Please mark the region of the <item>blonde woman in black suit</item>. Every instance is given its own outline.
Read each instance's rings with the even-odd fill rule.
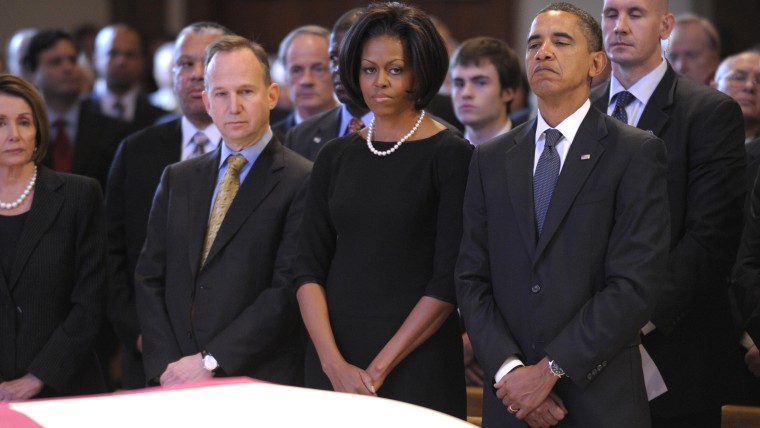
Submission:
[[[48,116],[40,96],[28,83],[12,75],[0,75],[0,237],[0,323],[0,401],[15,401],[33,398],[86,394],[106,391],[92,346],[102,315],[102,294],[106,284],[106,237],[102,198],[98,183],[93,179],[55,172],[39,164],[48,147]]]

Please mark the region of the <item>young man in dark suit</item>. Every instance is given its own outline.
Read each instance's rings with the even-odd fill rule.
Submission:
[[[472,160],[464,204],[464,232],[456,273],[458,302],[477,357],[485,372],[483,427],[552,426],[560,422],[566,427],[648,427],[649,416],[638,348],[638,331],[649,316],[665,278],[668,233],[665,146],[660,139],[615,121],[589,105],[591,79],[602,71],[606,62],[599,25],[590,14],[564,2],[545,7],[534,20],[527,40],[526,69],[530,85],[538,100],[538,117],[479,147]]]
[[[734,399],[741,363],[735,351],[735,338],[728,294],[730,270],[736,256],[743,222],[743,208],[746,184],[742,116],[738,105],[729,97],[700,83],[678,76],[662,55],[660,41],[667,39],[674,25],[674,16],[668,11],[668,0],[605,0],[602,14],[602,24],[606,51],[612,62],[612,76],[606,93],[594,102],[596,107],[633,126],[649,132],[666,141],[668,162],[668,188],[671,228],[668,268],[669,278],[650,320],[642,326],[643,345],[652,362],[644,365],[645,372],[655,375],[659,372],[662,380],[648,383],[653,427],[719,427],[721,406]]]
[[[224,36],[207,47],[204,104],[224,138],[217,150],[166,168],[155,196],[148,224],[146,241],[136,268],[137,307],[143,339],[143,358],[147,380],[165,385],[181,384],[216,376],[247,376],[278,383],[297,385],[302,383],[304,346],[299,337],[301,323],[290,278],[290,271],[311,163],[280,144],[269,127],[269,111],[277,104],[278,86],[271,82],[266,54],[261,47],[239,36]]]
[[[36,34],[30,41],[22,61],[25,73],[44,98],[48,111],[51,127],[51,145],[43,162],[47,166],[62,172],[68,172],[96,178],[105,190],[108,170],[119,142],[129,130],[126,124],[102,115],[86,106],[80,100],[83,77],[82,71],[76,62],[79,51],[71,35],[61,30],[46,30]]]
[[[153,197],[163,170],[167,165],[215,150],[221,138],[219,131],[206,111],[201,95],[203,89],[205,49],[210,43],[232,32],[217,23],[200,22],[187,26],[178,34],[173,55],[173,87],[182,112],[182,117],[160,125],[151,126],[130,136],[121,143],[111,167],[106,195],[106,208],[109,236],[109,271],[108,315],[121,341],[122,389],[143,388],[145,381],[141,353],[141,337],[135,304],[134,271],[146,234],[147,223]]]

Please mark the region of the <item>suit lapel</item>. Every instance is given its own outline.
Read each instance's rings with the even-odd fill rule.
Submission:
[[[60,177],[44,167],[39,166],[38,175],[31,209],[24,225],[12,268],[8,285],[9,291],[14,288],[26,263],[45,232],[50,228],[62,207],[64,199],[57,191],[64,183]]]
[[[584,183],[603,153],[604,148],[598,141],[608,133],[600,112],[595,109],[591,108],[582,123],[569,150],[553,193],[544,223],[543,230],[538,240],[534,261],[538,259],[559,227]]]
[[[669,120],[669,116],[667,112],[673,104],[674,100],[676,75],[669,63],[667,70],[647,103],[637,124],[637,128],[650,132],[657,136],[662,135],[662,130]],[[604,113],[608,111],[610,85],[608,82],[604,95],[594,100],[593,105]]]
[[[188,254],[191,271],[195,277],[198,271],[211,207],[211,202],[216,185],[219,166],[219,160],[221,153],[221,144],[216,150],[198,158],[193,176],[188,187],[189,195],[187,199],[188,205],[186,209],[189,214],[188,231],[187,236]]]
[[[206,263],[207,266],[219,252],[233,237],[253,211],[257,209],[263,201],[279,183],[279,176],[277,172],[282,169],[284,165],[282,145],[274,136],[267,146],[257,159],[246,177],[225,216],[209,252]]]
[[[655,135],[659,136],[669,119],[668,110],[673,104],[675,89],[676,74],[669,64],[666,73],[660,81],[648,102],[636,127],[646,131],[650,131]]]
[[[522,132],[514,137],[516,146],[506,148],[504,152],[509,151],[504,169],[507,179],[500,182],[506,182],[511,204],[514,210],[518,225],[525,242],[525,246],[531,254],[535,248],[536,236],[536,225],[533,204],[533,186],[532,182],[535,147],[535,141],[536,120],[531,127],[526,126]]]

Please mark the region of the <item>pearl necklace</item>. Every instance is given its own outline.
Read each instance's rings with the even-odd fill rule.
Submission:
[[[385,151],[380,151],[374,148],[372,144],[372,137],[374,130],[375,121],[375,117],[372,118],[369,125],[366,139],[369,150],[374,154],[378,156],[386,156],[392,153],[398,149],[400,145],[410,138],[416,131],[420,125],[425,115],[425,111],[422,109],[420,116],[411,130],[411,131],[402,138],[391,148]]]
[[[37,175],[37,167],[35,164],[35,168],[33,176],[28,184],[20,196],[13,202],[4,202],[0,201],[0,209],[10,210],[16,208],[21,205],[30,193],[34,187],[36,181]]]

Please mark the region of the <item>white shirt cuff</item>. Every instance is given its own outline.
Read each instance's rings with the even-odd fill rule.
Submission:
[[[514,369],[518,367],[524,366],[524,363],[518,358],[514,354],[513,356],[508,357],[497,372],[494,379],[498,383],[503,377]]]
[[[747,332],[744,332],[744,333],[740,341],[741,345],[746,349],[748,350],[754,346],[754,342]]]
[[[650,321],[641,329],[641,333],[644,335],[646,335],[656,329],[656,326]]]

